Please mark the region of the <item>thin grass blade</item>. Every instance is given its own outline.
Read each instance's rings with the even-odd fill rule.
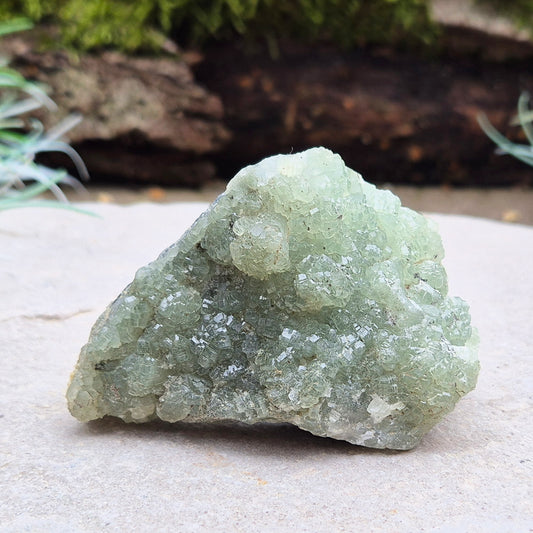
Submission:
[[[522,93],[519,99],[518,104],[518,116],[520,124],[523,129],[530,144],[533,146],[533,126],[530,117],[528,120],[528,115],[530,112],[528,105],[529,99],[529,93]]]

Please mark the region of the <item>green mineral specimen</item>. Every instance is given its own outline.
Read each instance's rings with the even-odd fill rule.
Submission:
[[[475,385],[478,372],[477,337],[470,324],[469,308],[463,300],[447,296],[447,275],[441,263],[444,254],[441,241],[432,223],[421,215],[402,206],[392,193],[378,190],[345,165],[340,157],[322,147],[296,154],[273,156],[240,171],[213,205],[192,226],[184,236],[136,274],[133,281],[98,319],[82,352],[67,393],[70,412],[82,422],[110,415],[132,423],[160,419],[170,422],[193,421],[288,422],[317,435],[326,436],[374,448],[410,449]]]

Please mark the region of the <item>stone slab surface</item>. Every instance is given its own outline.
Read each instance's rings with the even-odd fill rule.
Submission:
[[[132,278],[135,271],[179,237],[207,204],[180,203],[160,206],[149,204],[130,206],[90,205],[103,218],[91,218],[65,211],[26,209],[0,213],[0,531],[90,532],[95,531],[250,531],[517,532],[533,530],[533,382],[532,378],[533,268],[533,228],[459,216],[435,215],[445,244],[451,292],[468,300],[481,337],[481,372],[477,389],[461,401],[455,411],[426,436],[419,447],[409,452],[377,451],[311,435],[289,426],[217,427],[170,424],[128,425],[109,419],[88,424],[78,423],[67,411],[64,393],[79,351],[96,317]]]

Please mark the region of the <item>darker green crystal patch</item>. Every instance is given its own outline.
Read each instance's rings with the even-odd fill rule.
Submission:
[[[83,422],[109,415],[131,422],[143,422],[159,418],[168,422],[233,420],[249,423],[264,421],[289,422],[313,433],[371,447],[409,450],[475,385],[479,369],[476,332],[472,330],[467,303],[447,295],[447,275],[441,263],[444,253],[439,235],[429,220],[401,205],[398,198],[371,185],[344,164],[341,158],[322,147],[297,154],[275,156],[240,171],[213,205],[193,225],[184,236],[151,264],[139,269],[133,281],[98,319],[80,356],[67,393],[70,412]]]

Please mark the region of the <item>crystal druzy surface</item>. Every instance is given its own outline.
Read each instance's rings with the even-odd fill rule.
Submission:
[[[365,182],[360,175],[346,167],[340,157],[322,147],[296,154],[273,156],[240,171],[213,205],[192,226],[181,239],[136,273],[134,280],[98,319],[80,356],[67,393],[71,413],[83,422],[111,414],[128,422],[143,422],[158,418],[170,422],[193,421],[289,422],[313,433],[371,447],[409,449],[475,385],[479,367],[467,303],[460,299],[448,297],[441,240],[431,222],[421,215],[401,206],[398,198]]]

